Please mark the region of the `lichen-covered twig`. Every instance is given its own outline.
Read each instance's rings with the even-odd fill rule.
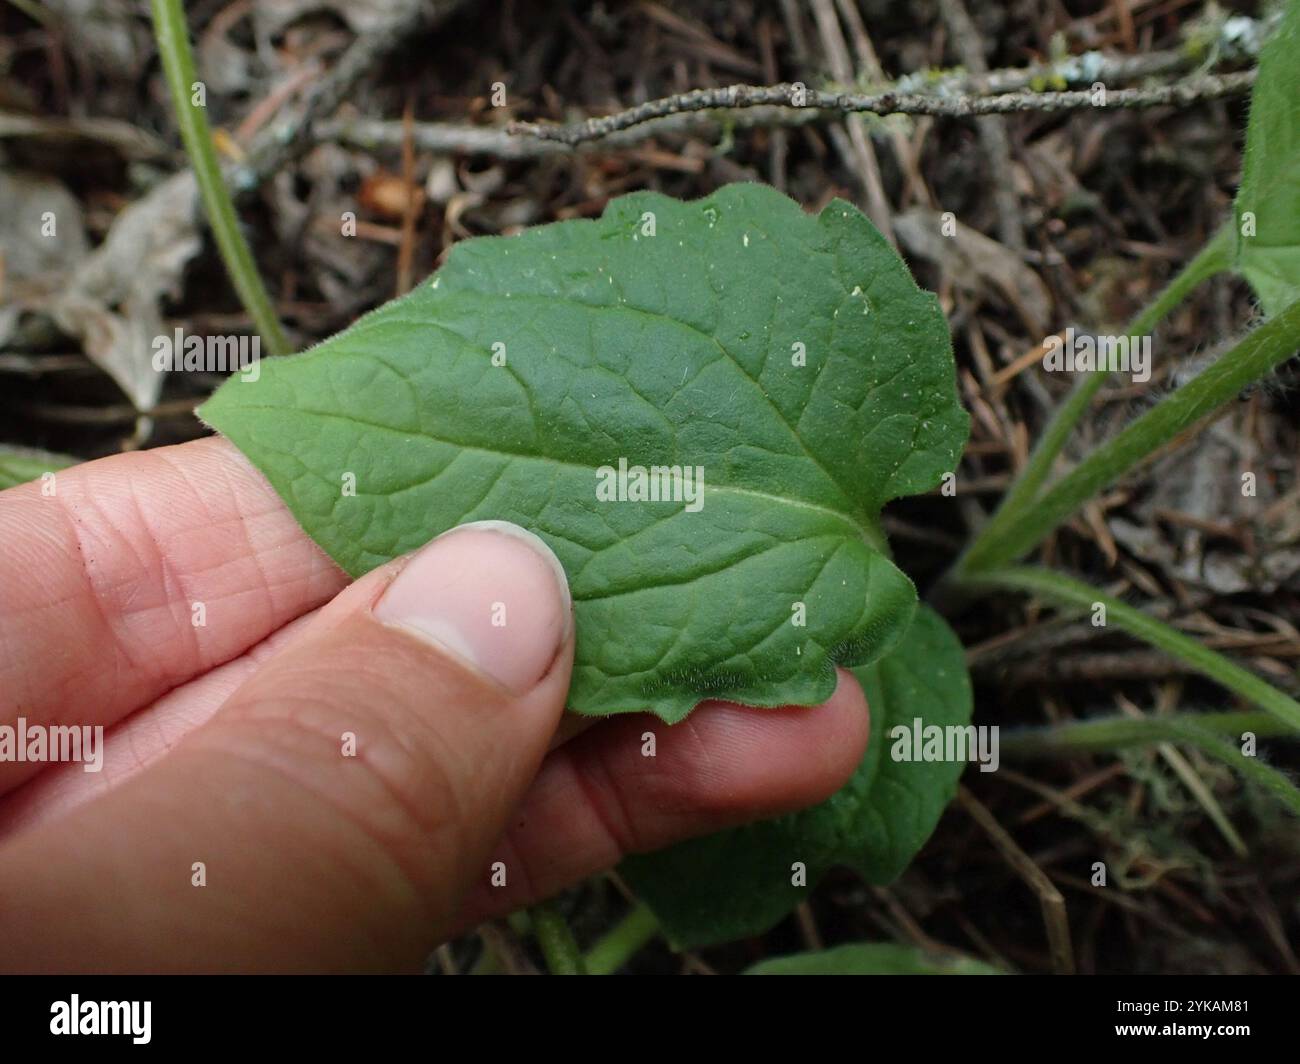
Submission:
[[[648,121],[682,113],[771,106],[845,113],[906,114],[961,118],[1024,112],[1057,112],[1091,109],[1142,108],[1169,105],[1179,106],[1246,93],[1254,82],[1254,71],[1193,77],[1160,86],[1109,90],[1080,90],[1004,93],[991,96],[943,96],[892,91],[872,94],[838,93],[809,88],[796,82],[768,86],[740,85],[695,90],[645,102],[615,114],[564,125],[517,122],[510,126],[511,132],[572,145],[600,139]]]
[[[966,70],[906,74],[888,87],[899,96],[923,95],[939,98],[1000,95],[1044,88],[1090,87],[1099,82],[1113,88],[1144,79],[1162,77],[1193,71],[1207,55],[1216,62],[1249,62],[1256,57],[1269,28],[1266,20],[1235,17],[1217,29],[1215,37],[1198,48],[1182,47],[1128,56],[1089,51],[1021,67],[1001,69],[978,75]],[[669,113],[577,145],[558,140],[511,135],[506,128],[457,122],[416,122],[412,130],[416,149],[439,154],[463,153],[512,160],[522,160],[567,153],[577,148],[611,151],[631,147],[661,135],[701,136],[712,139],[734,129],[796,127],[826,119],[826,112],[811,108],[791,108],[784,96],[778,105],[752,105],[740,110],[689,110]],[[400,150],[404,136],[402,122],[356,116],[321,118],[301,127],[312,142],[339,142],[364,150]],[[797,60],[807,54],[799,22],[787,10],[787,28],[791,33]],[[260,167],[253,181],[266,176]],[[782,10],[794,8],[792,0]]]

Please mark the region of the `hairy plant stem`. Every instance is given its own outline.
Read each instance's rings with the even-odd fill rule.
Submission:
[[[533,932],[551,973],[558,975],[576,975],[587,974],[582,954],[565,920],[551,904],[543,903],[528,910]]]
[[[1300,300],[1253,331],[1194,378],[1183,385],[1101,447],[1027,507],[1016,512],[989,537],[981,536],[955,571],[959,582],[980,572],[1010,563],[1024,556],[1069,517],[1088,499],[1120,478],[1190,426],[1236,397],[1242,389],[1294,355],[1300,343]]]
[[[1165,623],[1091,586],[1058,573],[1035,567],[1009,567],[975,574],[969,579],[972,585],[1008,589],[1035,595],[1068,609],[1095,610],[1098,605],[1104,606],[1106,621],[1185,662],[1202,674],[1267,711],[1294,730],[1300,730],[1300,703],[1222,655]]]
[[[271,355],[289,354],[291,349],[283,332],[248,245],[240,231],[237,217],[214,149],[205,107],[192,101],[197,79],[193,56],[180,0],[151,0],[154,30],[169,90],[172,96],[183,142],[192,165],[205,211],[224,264],[239,297]]]
[[[1191,713],[1157,717],[1133,718],[1106,718],[1034,729],[1008,735],[1001,740],[1001,751],[1008,756],[1033,757],[1071,755],[1089,752],[1103,752],[1152,743],[1177,743],[1192,746],[1206,755],[1227,765],[1276,800],[1294,815],[1300,816],[1300,792],[1284,774],[1254,756],[1243,753],[1225,734],[1239,736],[1251,731],[1258,737],[1297,737],[1274,718],[1262,713]]]
[[[1207,733],[1223,737],[1239,737],[1248,732],[1259,738],[1300,738],[1295,731],[1271,714],[1262,711],[1181,713],[1162,717],[1105,716],[1059,724],[1004,731],[1000,738],[1000,753],[1009,757],[1032,759],[1107,752],[1169,740],[1172,726],[1191,725]]]
[[[616,925],[596,942],[586,954],[584,959],[587,972],[594,975],[611,975],[623,968],[636,953],[655,937],[659,930],[658,921],[647,906],[640,904],[634,908]]]
[[[957,572],[980,567],[986,554],[1033,504],[1072,431],[1086,412],[1093,398],[1110,377],[1110,373],[1094,372],[1082,377],[1053,415],[1023,469],[1012,484],[994,515],[977,534],[957,564]],[[1227,268],[1230,262],[1233,231],[1230,223],[1225,223],[1200,251],[1125,328],[1124,335],[1137,336],[1149,333],[1200,283]]]

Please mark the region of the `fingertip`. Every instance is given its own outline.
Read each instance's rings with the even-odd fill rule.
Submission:
[[[804,808],[824,800],[844,785],[859,765],[866,749],[870,727],[869,711],[861,687],[851,673],[839,669],[839,682],[833,696],[821,705],[756,708],[718,702],[706,703],[697,708],[686,724],[706,756],[683,759],[683,771],[688,772],[697,807],[723,813],[730,811],[750,819]]]
[[[849,670],[841,668],[836,670],[839,681],[833,697],[820,707],[827,718],[825,727],[836,734],[836,739],[828,744],[827,752],[829,756],[826,769],[828,779],[838,780],[831,789],[832,793],[845,783],[861,763],[871,738],[871,712],[864,692],[856,677]]]
[[[650,852],[687,839],[806,808],[823,801],[844,785],[861,762],[870,727],[866,698],[853,674],[841,670],[836,691],[825,703],[810,707],[754,708],[719,702],[702,703],[684,722],[670,726],[645,714],[604,721],[551,753],[499,850],[499,858],[526,871],[511,895],[480,890],[470,902],[463,920],[468,923],[533,902],[616,863],[623,854]]]
[[[783,733],[780,737],[787,751],[785,755],[791,762],[790,785],[793,809],[803,808],[824,801],[845,785],[861,763],[869,742],[870,714],[865,695],[855,676],[846,669],[837,669],[838,684],[831,698],[819,705],[808,707],[787,707],[779,711],[782,715]]]

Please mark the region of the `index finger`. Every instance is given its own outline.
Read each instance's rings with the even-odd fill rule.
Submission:
[[[348,579],[304,533],[268,482],[225,440],[208,438],[172,447],[120,455],[74,467],[45,480],[0,492],[0,689],[0,726],[26,730],[53,725],[108,726],[174,687],[240,654],[290,621],[330,599]],[[41,770],[39,760],[0,760],[0,794]]]

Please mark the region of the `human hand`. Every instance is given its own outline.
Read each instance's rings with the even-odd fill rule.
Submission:
[[[36,482],[0,494],[0,735],[40,734],[54,724],[103,729],[102,772],[79,764],[0,759],[0,969],[19,971],[416,970],[439,941],[487,919],[538,901],[637,852],[821,801],[847,779],[861,758],[869,724],[861,689],[847,672],[831,700],[820,707],[757,710],[709,702],[678,726],[638,714],[602,719],[578,734],[561,720],[573,657],[571,609],[558,562],[538,539],[514,527],[463,526],[351,583],[304,534],[266,481],[224,440],[206,439],[181,446],[117,456],[58,473],[50,495]],[[646,730],[656,735],[656,757],[641,755]],[[505,885],[492,885],[493,863],[504,865]]]

